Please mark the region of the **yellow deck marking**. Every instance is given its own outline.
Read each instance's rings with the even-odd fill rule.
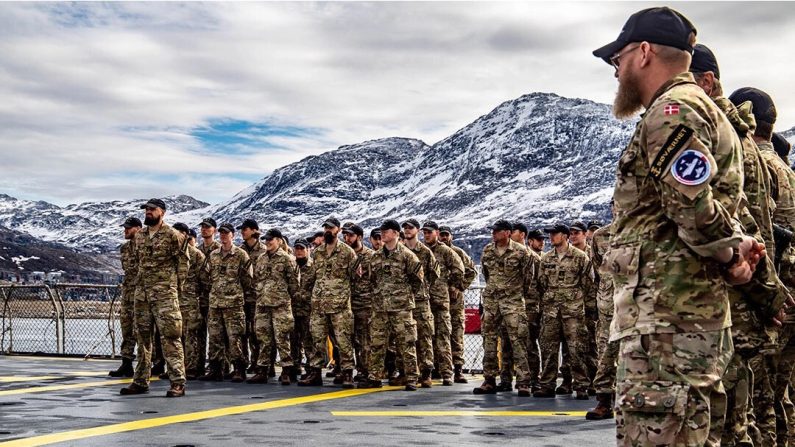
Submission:
[[[54,391],[66,390],[122,384],[130,383],[133,379],[118,379],[114,380],[106,380],[102,381],[86,382],[74,384],[54,385],[38,386],[0,391],[0,396],[4,396],[13,395]],[[159,380],[158,378],[153,378],[149,380],[152,382]]]
[[[0,447],[33,447],[99,436],[151,428],[174,424],[241,414],[250,412],[268,410],[304,404],[336,399],[351,397],[383,391],[402,389],[402,387],[387,387],[377,389],[356,389],[325,393],[301,397],[284,399],[259,403],[221,408],[215,409],[140,420],[89,428],[37,436],[4,442],[0,442]]]
[[[429,411],[405,411],[400,410],[396,411],[332,411],[331,414],[335,416],[374,417],[415,417],[419,416],[440,417],[457,417],[461,416],[474,417],[542,417],[567,416],[574,416],[578,417],[585,416],[586,411],[511,411],[489,410],[451,410]]]
[[[79,377],[90,377],[107,376],[108,372],[88,371],[73,371],[69,372],[65,372],[60,375],[30,376],[0,376],[0,383],[10,383],[34,381],[38,381]]]

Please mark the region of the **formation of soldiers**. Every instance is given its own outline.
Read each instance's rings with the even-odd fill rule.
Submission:
[[[795,175],[788,164],[789,143],[773,131],[777,112],[770,96],[757,88],[742,88],[725,98],[715,53],[695,40],[696,28],[686,17],[669,8],[648,8],[631,16],[617,40],[593,52],[615,69],[619,87],[613,110],[619,119],[646,110],[617,165],[611,224],[573,222],[531,231],[523,224],[500,220],[491,227],[492,241],[483,251],[480,262],[486,285],[482,292],[483,380],[473,394],[511,392],[543,399],[566,394],[585,400],[595,394],[598,403],[586,419],[616,418],[619,445],[786,445],[795,434],[792,371],[795,367],[795,304],[789,292],[795,284]],[[146,393],[155,355],[172,385],[167,396],[183,396],[186,379],[263,383],[275,376],[278,357],[282,385],[322,386],[324,366],[335,365],[327,374],[344,388],[381,388],[383,378],[410,391],[431,386],[434,377],[447,386],[468,381],[463,374],[464,294],[477,275],[472,259],[452,242],[452,229],[432,222],[386,220],[369,234],[369,249],[361,226],[328,218],[311,238],[290,242],[277,228],[261,234],[257,223],[249,218],[237,227],[208,218],[201,222],[201,244],[188,225],[162,223],[167,206],[158,198],[145,203],[145,222],[132,217],[124,223],[126,242],[123,246],[122,366],[110,375],[135,377],[122,394]],[[138,345],[138,365],[133,371],[135,340]],[[237,229],[244,243],[232,245]],[[547,233],[551,249],[543,252]]]

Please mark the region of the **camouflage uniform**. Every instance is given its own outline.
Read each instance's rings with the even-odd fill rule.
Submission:
[[[119,309],[119,316],[122,336],[121,353],[122,358],[131,360],[135,358],[136,335],[135,331],[134,312],[135,294],[138,270],[137,257],[135,250],[135,239],[131,239],[124,243],[120,248],[121,256],[121,261],[124,274],[121,290],[121,299]]]
[[[531,258],[524,246],[509,239],[509,244],[502,254],[493,242],[485,246],[481,259],[486,286],[482,293],[483,306],[482,327],[484,355],[483,362],[484,375],[487,381],[492,380],[500,373],[497,356],[497,340],[500,333],[500,328],[504,326],[513,351],[513,363],[517,378],[517,383],[529,386],[531,378],[527,360],[527,350],[528,331],[526,315],[525,295],[533,279]]]
[[[182,340],[185,359],[185,367],[187,371],[195,374],[198,368],[199,356],[199,334],[201,326],[201,317],[199,307],[199,283],[205,263],[205,257],[198,248],[188,244],[189,270],[181,289],[179,297],[180,309],[183,321]]]
[[[540,343],[543,368],[539,382],[539,388],[546,392],[554,390],[557,376],[560,344],[565,340],[569,350],[573,387],[575,391],[587,391],[591,383],[587,375],[585,357],[588,345],[588,333],[585,324],[584,300],[586,295],[592,288],[591,266],[587,255],[569,243],[564,251],[560,255],[554,248],[542,256],[538,281],[538,286],[541,293],[540,305],[542,316]]]
[[[224,252],[221,247],[211,253],[208,263],[209,273],[212,285],[210,295],[208,324],[209,334],[209,355],[213,370],[219,371],[224,358],[224,345],[228,348],[229,361],[239,370],[245,371],[247,362],[243,356],[242,343],[245,330],[244,295],[252,286],[252,266],[247,253],[241,248],[232,246],[229,252]]]
[[[299,292],[299,272],[294,258],[282,249],[278,249],[272,253],[267,252],[259,256],[254,268],[254,276],[257,280],[256,285],[257,304],[256,311],[256,336],[262,343],[263,348],[276,344],[282,369],[293,367],[293,360],[291,354],[290,338],[294,328],[294,320],[291,307],[293,298]],[[262,349],[259,354],[257,365],[265,375],[271,366],[270,349]]]
[[[134,307],[139,355],[133,382],[143,387],[148,387],[151,370],[152,336],[155,326],[159,331],[170,381],[175,384],[185,384],[184,355],[180,338],[182,333],[182,319],[179,308],[178,293],[179,285],[184,282],[189,264],[186,240],[182,235],[164,222],[158,231],[152,234],[149,226],[145,227],[136,234],[135,241],[138,264],[138,276]]]
[[[732,220],[742,196],[742,147],[730,123],[687,72],[674,77],[658,90],[618,162],[614,201],[616,210],[610,249],[605,255],[605,266],[613,276],[615,313],[611,326],[611,341],[620,340],[616,383],[617,437],[619,445],[719,445],[725,407],[725,394],[720,381],[733,354],[727,286],[716,261],[709,259],[720,250],[738,245],[741,235]]]
[[[464,266],[462,261],[451,248],[438,241],[432,245],[428,244],[438,264],[440,274],[438,279],[430,287],[430,303],[434,318],[434,339],[433,343],[435,362],[442,379],[451,379],[453,375],[453,364],[450,341],[451,333],[450,291],[463,292],[464,286]]]
[[[464,293],[471,285],[477,276],[474,263],[464,250],[454,245],[449,245],[460,258],[464,266],[464,275],[463,290],[452,293],[450,297],[451,333],[451,351],[454,367],[462,367],[465,361],[464,356],[465,304]]]
[[[358,252],[355,270],[356,274],[351,283],[352,288],[351,297],[351,306],[354,318],[353,335],[353,345],[357,371],[364,377],[367,377],[369,361],[371,340],[370,329],[370,320],[372,316],[372,284],[370,280],[370,261],[374,252],[369,248],[362,246]]]
[[[596,343],[598,350],[598,363],[597,372],[593,382],[596,393],[605,394],[613,394],[615,384],[617,355],[619,343],[615,341],[609,341],[610,335],[610,324],[614,313],[613,296],[614,291],[612,279],[608,273],[601,273],[598,287],[597,300],[598,318]],[[611,226],[606,226],[598,229],[594,232],[590,249],[590,257],[594,270],[599,269],[603,262],[604,252],[608,249]]]
[[[308,257],[304,265],[297,264],[299,271],[299,288],[292,298],[292,311],[294,319],[294,328],[291,334],[291,356],[296,367],[300,366],[306,354],[307,365],[310,359],[310,353],[313,346],[310,329],[310,322],[312,289],[314,282],[314,272],[312,259]]]
[[[245,334],[242,346],[244,358],[248,359],[251,364],[256,364],[260,356],[261,344],[255,326],[257,302],[256,290],[253,288],[244,295],[244,310],[246,322],[246,327]],[[240,246],[249,256],[252,266],[256,266],[257,259],[266,251],[265,245],[259,240],[256,240],[255,244],[251,247],[245,240]],[[259,282],[254,269],[254,284]],[[271,346],[265,346],[265,349],[271,352]]]
[[[418,240],[414,250],[408,247],[422,263],[425,286],[419,290],[415,300],[415,306],[412,311],[417,327],[417,350],[418,365],[421,371],[429,371],[433,369],[433,343],[435,322],[430,303],[430,289],[432,285],[440,276],[439,266],[430,248]]]
[[[411,311],[414,307],[415,297],[420,295],[425,287],[421,262],[406,246],[398,243],[395,249],[391,252],[384,248],[374,253],[371,259],[371,283],[373,287],[373,312],[371,322],[371,351],[369,377],[370,381],[380,381],[384,367],[387,345],[390,336],[396,340],[398,356],[402,359],[404,370],[408,384],[416,384],[418,377],[418,370],[416,350],[417,326]]]
[[[322,369],[324,365],[324,353],[326,349],[326,340],[331,330],[335,335],[340,355],[340,367],[343,371],[352,370],[354,365],[352,342],[353,318],[351,307],[351,281],[355,273],[356,255],[352,248],[343,243],[337,241],[331,253],[327,253],[325,243],[312,252],[314,280],[311,302],[310,330],[312,335],[313,347],[311,366],[317,369]]]
[[[209,275],[207,273],[207,263],[212,252],[220,247],[220,242],[215,240],[210,244],[205,246],[204,241],[198,248],[205,257],[205,264],[203,268],[204,273],[200,276],[199,295],[200,327],[198,333],[198,353],[197,372],[201,374],[205,371],[205,366],[207,359],[208,323],[209,307],[209,297],[211,286]]]

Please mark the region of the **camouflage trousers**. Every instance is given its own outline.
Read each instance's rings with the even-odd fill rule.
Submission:
[[[352,341],[353,317],[351,310],[346,310],[339,312],[327,314],[313,307],[310,318],[310,329],[312,337],[313,347],[313,351],[311,361],[311,366],[315,368],[321,369],[325,366],[324,355],[326,348],[327,339],[332,331],[339,349],[340,361],[339,367],[343,370],[354,370],[354,365]]]
[[[120,354],[122,358],[133,360],[135,357],[136,335],[135,330],[134,295],[135,287],[123,287],[120,301],[119,312],[122,340]]]
[[[182,318],[182,343],[185,360],[185,367],[186,371],[196,372],[198,367],[199,355],[198,351],[199,339],[199,331],[201,324],[201,319],[197,302],[192,304],[180,304],[180,311]]]
[[[371,332],[370,327],[372,316],[372,309],[358,309],[353,312],[354,317],[353,336],[353,346],[357,372],[366,376],[369,368],[371,351]]]
[[[758,433],[758,438],[754,433],[750,433],[754,441],[754,445],[771,446],[777,446],[775,403],[772,378],[773,364],[773,360],[771,356],[767,354],[760,353],[751,358],[748,364],[753,376],[752,398],[753,406],[753,413]]]
[[[464,343],[465,323],[465,307],[464,292],[457,290],[450,295],[451,336],[451,353],[453,365],[459,367],[464,365],[465,361],[464,357],[465,347]]]
[[[489,378],[495,378],[500,372],[497,355],[497,343],[501,328],[505,329],[507,338],[512,348],[512,363],[517,376],[517,383],[529,385],[531,378],[527,358],[527,349],[528,331],[525,308],[515,308],[497,303],[489,304],[484,306],[481,328],[484,352],[483,363],[484,377]]]
[[[244,309],[246,325],[244,338],[242,343],[243,357],[248,360],[251,364],[255,364],[258,360],[260,356],[260,340],[256,328],[256,323],[257,305],[255,301],[246,300],[244,304]]]
[[[211,362],[220,364],[227,360],[227,354],[229,362],[236,366],[246,362],[243,356],[242,347],[242,343],[245,330],[245,317],[243,308],[242,307],[224,308],[219,308],[211,307],[209,310],[208,320],[209,340],[209,357]]]
[[[369,379],[381,381],[383,373],[387,348],[391,337],[395,340],[397,347],[397,357],[402,360],[403,367],[408,383],[416,383],[418,378],[418,368],[416,351],[417,333],[417,324],[410,310],[395,312],[373,312],[371,322],[371,362],[369,370]]]
[[[449,299],[449,295],[444,295],[443,297],[431,298],[430,303],[434,324],[434,335],[432,344],[434,355],[434,368],[439,372],[443,379],[452,379],[453,375],[453,364],[451,348],[451,319]]]
[[[590,381],[587,375],[585,357],[588,336],[583,316],[567,318],[562,317],[558,311],[556,315],[546,311],[542,317],[540,340],[540,347],[543,367],[538,386],[545,391],[554,390],[557,377],[560,348],[561,343],[565,342],[568,347],[572,384],[575,391],[586,391],[590,385]]]
[[[749,426],[756,423],[753,418],[749,419],[748,415],[752,397],[753,379],[753,374],[744,358],[735,352],[722,378],[722,382],[726,393],[726,411],[725,422],[721,442],[721,446],[753,446],[752,433],[756,432],[756,428],[750,428]]]
[[[291,334],[291,357],[293,360],[295,366],[300,366],[304,361],[306,355],[306,364],[309,364],[309,359],[312,343],[310,328],[310,317],[303,315],[299,316],[295,314],[294,319],[294,328]]]
[[[588,335],[585,347],[585,357],[584,357],[587,376],[592,381],[597,373],[599,353],[597,334],[599,322],[597,303],[595,299],[585,299],[585,325]]]
[[[198,343],[197,347],[198,351],[197,372],[201,374],[205,371],[205,366],[207,362],[208,335],[208,327],[207,323],[209,314],[209,305],[205,303],[205,300],[200,296],[199,312],[200,320],[199,322],[200,326],[198,330]]]
[[[733,354],[733,346],[729,328],[721,331],[689,333],[638,335],[625,337],[620,342],[616,392],[616,407],[617,445],[622,446],[643,446],[654,445],[677,446],[719,446],[726,408],[726,396],[721,380]]]
[[[413,318],[416,322],[417,332],[416,350],[418,366],[422,370],[432,370],[434,358],[433,346],[434,330],[434,316],[430,306],[430,302],[426,300],[420,300],[415,303],[416,307],[412,310]]]
[[[172,383],[183,384],[185,379],[184,354],[182,348],[181,338],[182,330],[182,318],[180,313],[177,295],[156,297],[146,296],[148,292],[143,292],[141,297],[135,299],[134,308],[139,356],[134,376],[133,382],[144,387],[148,386],[151,373],[153,336],[156,327],[159,331],[164,357],[168,367],[169,378]]]
[[[616,365],[619,347],[619,342],[609,342],[610,330],[610,324],[612,319],[612,315],[605,315],[600,313],[597,325],[597,334],[598,362],[596,375],[593,382],[593,386],[597,393],[613,393],[615,388],[616,372]]]
[[[293,361],[290,342],[292,333],[294,329],[294,320],[290,304],[281,306],[267,306],[257,305],[256,310],[256,321],[255,325],[256,337],[261,343],[261,347],[268,347],[274,344],[277,348],[280,359],[280,363],[282,368],[293,366]],[[272,366],[270,349],[261,349],[256,363],[259,368],[269,368]]]
[[[795,324],[786,324],[781,330],[781,343],[783,347],[778,355],[774,356],[775,370],[773,385],[776,421],[777,446],[787,446],[791,440],[795,441],[795,406],[791,400],[790,387],[795,366]]]
[[[528,331],[527,348],[526,348],[528,364],[530,375],[530,384],[534,385],[538,384],[540,371],[540,360],[538,343],[539,319],[539,313],[532,311],[526,311]],[[501,372],[500,374],[501,382],[512,383],[515,368],[513,362],[513,350],[507,330],[504,324],[501,328],[500,342],[501,350]]]

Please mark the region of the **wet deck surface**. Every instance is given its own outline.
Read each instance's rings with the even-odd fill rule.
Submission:
[[[484,445],[571,446],[590,447],[615,445],[614,421],[585,421],[583,413],[595,405],[595,400],[579,401],[569,397],[550,399],[518,398],[515,393],[484,396],[474,396],[471,389],[480,383],[480,377],[470,377],[470,383],[406,392],[400,388],[386,387],[380,390],[343,390],[326,379],[326,386],[301,388],[294,386],[189,382],[186,396],[178,399],[165,399],[168,381],[153,381],[148,395],[119,397],[118,390],[131,380],[107,378],[107,371],[118,366],[118,361],[33,357],[0,356],[0,446],[58,445],[64,446],[244,446],[267,444],[289,446],[394,445]]]

